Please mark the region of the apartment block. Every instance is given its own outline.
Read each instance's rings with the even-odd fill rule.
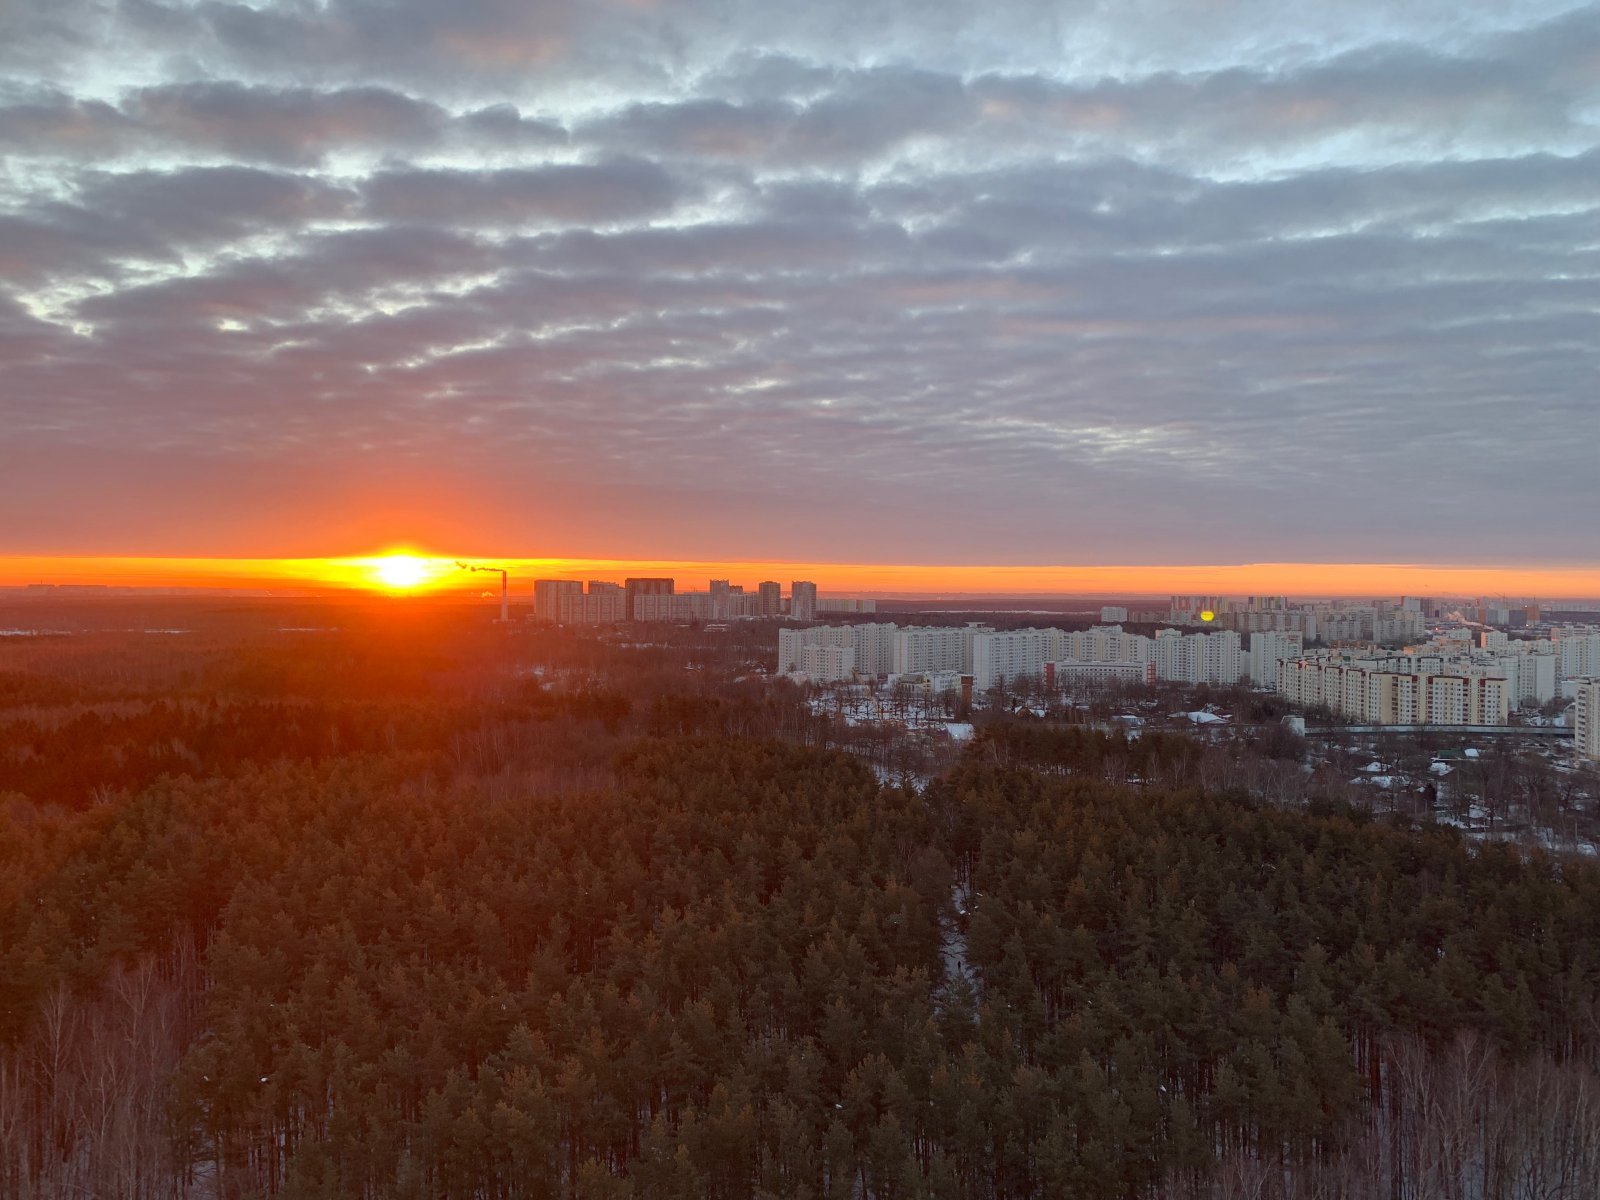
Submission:
[[[629,620],[646,619],[638,616],[636,612],[636,597],[643,595],[655,596],[672,595],[675,591],[675,579],[660,577],[633,577],[625,579],[624,585],[626,613]]]
[[[1353,721],[1376,724],[1496,725],[1508,722],[1516,684],[1492,666],[1430,656],[1393,656],[1386,658],[1353,658],[1345,654],[1286,659],[1282,662],[1277,691],[1292,703],[1304,707],[1326,707]]]
[[[855,648],[850,645],[826,644],[814,644],[801,647],[797,661],[797,672],[818,683],[842,682],[854,679],[856,671]]]
[[[817,585],[811,581],[791,581],[790,618],[797,620],[814,620],[817,613]]]
[[[924,674],[947,671],[970,673],[972,669],[971,655],[972,633],[971,628],[951,627],[901,627],[894,632],[891,671],[896,674]]]
[[[776,581],[761,581],[757,587],[759,615],[763,617],[777,617],[782,615],[782,585]]]
[[[586,586],[583,582],[568,580],[537,580],[534,585],[536,618],[562,624],[574,625],[619,623],[627,619],[627,596],[622,584],[590,580]]]
[[[876,599],[840,598],[829,598],[816,600],[816,612],[838,614],[863,614],[876,612]]]
[[[1298,631],[1261,630],[1251,634],[1248,665],[1251,682],[1260,687],[1277,688],[1284,661],[1301,656],[1304,650],[1304,634]]]
[[[1575,691],[1574,748],[1576,757],[1581,761],[1600,761],[1600,679],[1590,679],[1580,682]]]
[[[972,640],[971,672],[976,690],[985,691],[1020,680],[1042,678],[1044,671],[1044,663],[1060,655],[1050,654],[1051,646],[1045,630],[1033,629],[998,631],[978,630]]]
[[[1156,682],[1155,663],[1148,661],[1089,661],[1060,660],[1044,664],[1044,677],[1047,687],[1055,687],[1068,692],[1094,690],[1120,685],[1152,684]]]
[[[778,672],[785,674],[802,674],[803,650],[813,646],[848,646],[853,652],[852,671],[874,678],[890,673],[893,663],[895,626],[886,622],[857,625],[817,626],[800,629],[783,628],[779,630]]]

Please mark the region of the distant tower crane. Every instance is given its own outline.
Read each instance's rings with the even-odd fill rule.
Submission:
[[[477,572],[500,573],[502,580],[501,603],[499,620],[503,623],[508,622],[509,618],[508,597],[508,573],[506,569],[497,567],[478,565],[472,565],[458,560],[456,564],[460,569],[470,572]]]

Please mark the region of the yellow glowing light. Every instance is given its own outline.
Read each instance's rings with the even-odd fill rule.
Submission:
[[[1205,610],[1200,613],[1200,619],[1204,622],[1212,622],[1215,618],[1215,613],[1211,610]]]
[[[374,574],[382,584],[392,589],[403,590],[414,588],[423,582],[430,574],[429,565],[426,561],[410,555],[396,554],[377,559],[374,565]]]

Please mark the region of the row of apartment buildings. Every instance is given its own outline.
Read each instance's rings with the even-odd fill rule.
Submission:
[[[1330,643],[1366,641],[1391,644],[1420,640],[1424,636],[1426,616],[1419,603],[1404,600],[1398,605],[1385,602],[1366,604],[1340,603],[1293,604],[1285,597],[1249,597],[1243,601],[1217,596],[1172,596],[1166,612],[1136,612],[1135,619],[1181,626],[1200,626],[1252,634],[1258,632],[1297,632],[1308,642],[1318,640]]]
[[[1275,688],[1293,703],[1309,707],[1324,706],[1351,718],[1372,723],[1459,723],[1437,715],[1465,710],[1474,715],[1464,723],[1499,723],[1512,708],[1542,705],[1558,698],[1574,698],[1581,682],[1600,676],[1600,630],[1590,626],[1554,629],[1548,638],[1511,640],[1502,631],[1480,630],[1474,646],[1470,630],[1455,630],[1398,654],[1371,648],[1292,653],[1289,645],[1278,643],[1256,655],[1263,671],[1256,681]]]
[[[1349,659],[1342,657],[1293,659],[1283,663],[1278,692],[1300,707],[1325,707],[1349,719],[1370,724],[1496,725],[1507,722],[1511,706],[1511,686],[1508,680],[1487,667],[1459,665],[1425,667],[1403,659]]]
[[[1265,667],[1268,684],[1293,703],[1305,707],[1325,707],[1351,719],[1374,724],[1503,724],[1513,709],[1563,698],[1577,699],[1593,678],[1600,677],[1600,628],[1568,627],[1553,630],[1548,638],[1510,640],[1503,631],[1479,630],[1475,645],[1470,630],[1455,630],[1398,654],[1368,649],[1321,650],[1299,655],[1287,653]]]
[[[969,675],[979,691],[1023,680],[1040,679],[1056,685],[1171,680],[1199,683],[1237,683],[1247,672],[1239,635],[1233,631],[1187,634],[1175,629],[1160,630],[1154,638],[1132,634],[1113,624],[1081,631],[1041,628],[1002,631],[978,624],[941,627],[900,627],[888,622],[779,630],[779,671],[822,682],[890,676]]]
[[[630,577],[623,583],[550,579],[534,581],[534,618],[565,625],[601,625],[632,621],[684,622],[783,617],[809,621],[828,613],[874,613],[877,603],[869,599],[821,599],[814,581],[793,581],[786,596],[779,581],[761,581],[753,592],[725,580],[711,580],[706,591],[678,592],[675,579],[663,577]]]

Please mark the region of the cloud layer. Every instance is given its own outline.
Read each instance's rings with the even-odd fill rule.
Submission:
[[[1592,561],[1600,403],[1600,6],[1521,3],[1478,14],[1454,4],[1068,3],[711,4],[710,0],[279,0],[20,0],[0,29],[0,552],[336,554],[352,539],[415,537],[481,553],[954,562],[1322,561]]]

